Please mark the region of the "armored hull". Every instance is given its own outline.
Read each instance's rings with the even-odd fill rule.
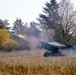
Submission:
[[[44,42],[40,41],[40,45],[41,43],[40,47],[48,51],[44,53],[45,58],[46,57],[51,56],[63,56],[63,55],[59,50],[59,49],[63,49],[66,48],[66,45],[61,44],[56,42]]]

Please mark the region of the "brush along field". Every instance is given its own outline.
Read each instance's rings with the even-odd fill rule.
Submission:
[[[0,75],[76,75],[76,57],[64,57],[66,56],[62,57],[43,57],[43,55],[44,51],[15,51],[13,52],[0,52]]]

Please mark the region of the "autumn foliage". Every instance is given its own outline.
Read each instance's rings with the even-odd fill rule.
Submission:
[[[10,37],[10,33],[4,29],[0,29],[0,49],[6,51],[10,51],[17,48],[19,45],[16,41],[11,39]]]

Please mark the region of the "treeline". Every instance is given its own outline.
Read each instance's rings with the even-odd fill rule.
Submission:
[[[46,29],[46,30],[50,28],[54,29],[55,31],[55,36],[53,37],[54,39],[55,40],[61,43],[66,44],[72,44],[76,43],[76,11],[73,7],[71,2],[69,1],[71,0],[61,0],[61,2],[59,3],[56,2],[56,0],[50,0],[50,2],[46,2],[45,7],[43,7],[43,13],[45,14],[40,14],[38,19],[37,17],[37,19],[39,22],[42,29]]]
[[[38,23],[32,22],[30,24],[30,28],[31,26],[33,30],[34,29],[33,27],[37,28],[39,30],[45,31],[43,30],[47,31],[49,29],[53,29],[55,32],[55,36],[53,36],[53,39],[58,42],[65,44],[75,44],[76,42],[76,11],[73,7],[72,2],[71,4],[70,0],[61,0],[61,2],[57,3],[56,0],[50,0],[50,1],[45,3],[45,7],[43,7],[43,14],[39,14],[39,16],[40,17],[36,18],[39,22]],[[28,25],[27,21],[24,25],[21,19],[16,19],[15,23],[14,21],[14,25],[13,29],[14,29],[16,33],[21,33],[19,32],[25,33],[25,32],[28,34],[32,31],[29,31],[28,30]],[[20,22],[20,23],[18,22],[19,20]],[[33,32],[34,34],[35,32],[35,31]],[[28,33],[27,32],[28,31],[29,32]],[[50,40],[49,38],[48,40]]]
[[[30,25],[30,27],[28,27],[28,23],[26,21],[25,25],[22,20],[19,18],[18,18],[14,21],[13,25],[14,25],[11,29],[10,26],[10,22],[9,24],[8,20],[4,19],[6,20],[1,20],[0,18],[0,50],[2,51],[6,51],[19,50],[26,50],[24,49],[30,50],[30,46],[27,44],[29,44],[28,40],[24,40],[22,37],[27,37],[26,36],[26,35],[30,37],[31,36],[38,37],[39,33],[40,33],[39,29],[35,26],[35,22],[31,22]],[[21,37],[19,36],[23,36]]]
[[[29,24],[30,25],[28,28],[28,23],[26,21],[25,23],[19,18],[16,19],[13,24],[12,30],[15,34],[19,34],[23,35],[27,34],[28,35],[32,35],[36,37],[37,37],[40,35],[38,34],[45,30],[46,31],[49,29],[53,29],[55,31],[55,35],[53,36],[53,40],[54,40],[63,44],[76,44],[76,11],[73,7],[71,2],[69,1],[71,0],[61,0],[61,2],[57,3],[57,1],[55,0],[50,0],[50,1],[45,3],[45,7],[43,7],[43,14],[39,14],[39,16],[40,17],[36,18],[39,22],[37,23],[33,21]],[[12,40],[10,33],[10,22],[9,24],[8,20],[4,19],[6,20],[1,20],[0,18],[0,29],[1,33],[0,34],[0,39],[1,37],[1,36],[6,38],[8,37],[9,41],[7,45],[6,46],[7,46],[7,47],[8,48],[2,46],[2,43],[0,47],[2,50],[2,48],[4,49],[6,48],[7,50],[7,48],[11,49],[11,48],[17,45],[18,48],[18,43],[14,40]],[[7,34],[8,35],[9,33],[9,36],[4,36]],[[8,47],[9,43],[11,46]],[[4,35],[4,30],[6,32]],[[4,45],[5,42],[2,41]],[[50,41],[50,37],[48,40]],[[50,36],[52,36],[51,33]],[[17,47],[13,48],[15,49]],[[2,33],[3,35],[1,35]],[[10,40],[11,38],[11,42]]]

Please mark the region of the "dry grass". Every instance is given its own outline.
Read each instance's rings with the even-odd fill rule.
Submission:
[[[5,54],[8,55],[8,53],[4,53],[3,56],[1,55],[1,57],[0,57],[0,75],[76,75],[76,57],[49,57],[49,58],[46,58],[41,56],[37,56],[38,54],[34,56],[33,53],[32,53],[33,56],[28,56],[28,57],[25,56],[25,57],[24,56],[18,56],[16,57],[16,55],[17,53],[15,52],[15,57],[10,57],[11,56],[11,54],[14,55],[14,54],[13,54],[14,52],[9,54],[9,56],[4,56]],[[30,54],[29,52],[26,52],[26,54]],[[39,52],[39,55],[40,55],[41,52]],[[34,52],[34,54],[37,52]],[[23,53],[24,54],[24,52]],[[36,57],[35,57],[36,56]]]

